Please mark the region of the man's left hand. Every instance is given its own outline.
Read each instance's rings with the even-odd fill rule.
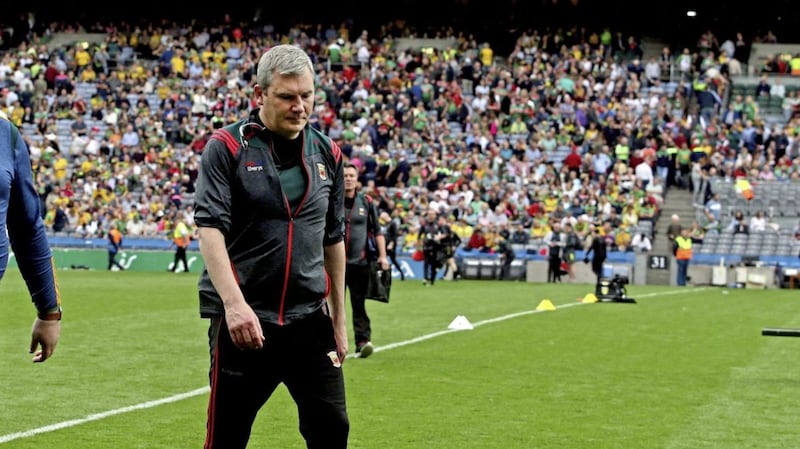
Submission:
[[[36,318],[33,324],[31,342],[29,352],[34,355],[32,361],[35,363],[40,363],[45,361],[53,355],[60,336],[61,326],[60,320],[43,320]]]

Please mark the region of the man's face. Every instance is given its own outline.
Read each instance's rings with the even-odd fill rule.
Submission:
[[[308,122],[311,113],[314,105],[314,80],[309,70],[302,75],[291,75],[287,76],[276,74],[266,92],[260,86],[256,85],[255,90],[258,100],[262,106],[260,116],[267,128],[281,136],[290,139],[296,138]]]
[[[347,191],[351,191],[356,189],[357,185],[357,180],[358,178],[356,169],[352,167],[345,167],[343,172],[344,184],[344,189]]]

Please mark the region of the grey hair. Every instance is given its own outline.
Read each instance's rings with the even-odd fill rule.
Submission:
[[[314,75],[314,69],[312,61],[306,52],[299,47],[291,44],[282,44],[273,47],[263,54],[258,64],[256,79],[259,86],[262,90],[266,91],[271,84],[275,73],[282,75],[303,75],[307,71]]]

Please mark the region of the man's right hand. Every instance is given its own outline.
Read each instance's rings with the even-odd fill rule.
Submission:
[[[225,311],[226,322],[230,336],[233,342],[238,348],[243,350],[250,349],[262,349],[265,339],[260,321],[251,307],[245,301],[239,301],[232,305],[226,304]]]

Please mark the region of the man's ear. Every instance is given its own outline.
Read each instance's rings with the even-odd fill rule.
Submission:
[[[253,90],[257,104],[260,105],[263,103],[263,97],[267,95],[267,91],[262,89],[258,84],[255,84]]]

